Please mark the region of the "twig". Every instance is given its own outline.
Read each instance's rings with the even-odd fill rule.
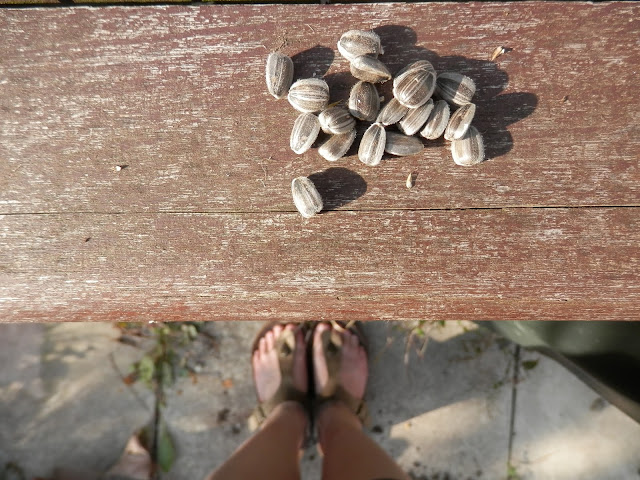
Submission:
[[[394,340],[393,338],[387,335],[385,346],[378,353],[374,358],[372,361],[372,364],[376,364],[381,360],[382,356],[389,348],[392,344]]]
[[[426,350],[428,342],[430,337],[425,333],[425,338],[421,348],[419,349],[417,353],[418,357],[422,359]]]
[[[415,336],[415,332],[416,331],[412,330],[409,335],[407,339],[405,348],[404,357],[404,363],[405,367],[408,367],[410,355],[410,349],[413,344],[413,343]]]

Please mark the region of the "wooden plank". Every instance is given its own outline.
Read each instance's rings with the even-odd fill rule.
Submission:
[[[0,10],[0,271],[0,317],[1,321],[291,319],[635,319],[640,314],[640,224],[639,121],[638,38],[640,5],[624,3],[529,3],[399,4],[312,6],[183,6]],[[352,83],[344,62],[330,51],[343,30],[376,27],[386,45],[385,59],[393,70],[418,57],[432,60],[438,69],[459,69],[475,78],[480,87],[478,128],[484,133],[492,159],[473,169],[454,166],[441,142],[417,157],[387,160],[377,168],[366,168],[353,156],[329,165],[313,152],[298,157],[288,150],[288,130],[296,115],[286,102],[270,99],[262,82],[266,52],[280,47],[294,58],[299,76],[326,75],[336,100],[344,96]],[[312,174],[331,210],[307,222],[294,213],[289,188],[292,177]],[[486,60],[497,44],[514,48],[495,62]],[[418,173],[416,186],[408,191],[403,183],[409,171]]]
[[[112,0],[0,0],[0,6],[10,6],[14,7],[19,6],[25,7],[38,6],[80,6],[102,4],[108,4],[109,6],[118,5],[124,6],[138,4],[188,4],[195,3],[230,4],[238,4],[265,3],[260,0],[163,0],[159,2],[156,0],[120,0],[116,1]],[[314,1],[310,0],[282,0],[277,3],[286,4],[313,3],[317,4],[322,3],[318,0]],[[340,3],[349,3],[357,0],[348,0]]]
[[[634,3],[526,2],[522,3],[461,3],[332,5],[182,6],[0,10],[0,159],[0,213],[71,212],[242,212],[293,211],[288,185],[295,176],[321,172],[330,166],[313,151],[298,157],[288,149],[289,128],[296,115],[286,101],[275,101],[266,92],[263,77],[265,54],[278,47],[295,58],[298,76],[325,75],[333,89],[333,100],[343,98],[354,80],[348,75],[346,61],[333,53],[336,41],[347,28],[376,28],[386,47],[385,60],[393,71],[417,58],[431,59],[438,70],[455,69],[471,75],[479,85],[477,125],[485,136],[492,159],[475,168],[456,167],[442,143],[436,143],[421,156],[388,160],[376,168],[365,167],[352,155],[336,164],[357,173],[366,182],[366,194],[356,197],[344,190],[332,202],[357,210],[465,208],[523,206],[639,205],[640,81],[638,77],[640,5]],[[487,58],[498,44],[514,49],[491,63]],[[407,192],[403,181],[411,170],[418,174],[416,188]],[[115,165],[129,165],[118,173]]]
[[[0,7],[6,6],[17,7],[32,7],[36,6],[40,7],[63,6],[79,6],[86,5],[107,4],[111,5],[116,4],[122,5],[147,4],[157,4],[157,0],[132,0],[120,1],[98,0],[83,0],[79,1],[73,0],[0,0]],[[187,4],[192,3],[192,0],[163,0],[162,4]]]
[[[328,212],[308,222],[291,213],[231,214],[88,214],[8,215],[0,218],[0,299],[0,317],[4,321],[235,320],[276,318],[290,320],[329,319],[637,319],[640,315],[640,217],[635,208],[582,208],[560,209],[521,208],[500,210]]]

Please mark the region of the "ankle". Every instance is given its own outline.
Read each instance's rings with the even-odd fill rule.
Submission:
[[[334,437],[346,429],[356,429],[361,430],[362,425],[357,416],[342,403],[337,401],[325,404],[318,412],[316,417],[316,421],[319,441],[321,445],[325,445]]]
[[[297,431],[304,432],[309,422],[307,412],[303,406],[297,401],[285,401],[276,406],[265,422],[265,426],[269,423],[283,422],[293,427]]]

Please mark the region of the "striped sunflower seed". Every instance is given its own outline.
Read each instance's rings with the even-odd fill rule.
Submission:
[[[326,108],[329,100],[329,88],[327,84],[323,79],[313,78],[309,78],[296,81],[289,89],[288,99],[291,105],[298,111],[306,113],[313,113],[321,111]]]
[[[454,105],[460,106],[471,102],[476,90],[475,84],[471,78],[456,72],[444,72],[437,75],[436,86],[436,95]]]
[[[455,163],[462,166],[471,166],[481,163],[484,159],[484,143],[481,135],[474,126],[470,126],[465,135],[460,139],[453,141],[451,145],[452,156]]]
[[[304,218],[309,218],[320,212],[323,207],[323,201],[314,184],[308,177],[301,176],[296,178],[292,181],[291,187],[294,204],[300,213]]]
[[[350,30],[342,35],[337,45],[338,50],[343,57],[350,61],[359,56],[368,55],[375,58],[384,52],[378,35],[372,31],[354,30]]]
[[[324,158],[329,161],[335,161],[342,157],[346,154],[356,138],[356,130],[354,129],[346,133],[331,136],[328,140],[323,143],[318,150],[318,153]]]
[[[444,139],[450,141],[462,138],[469,128],[476,112],[476,105],[472,103],[469,103],[462,106],[452,114],[444,134]]]
[[[266,82],[269,93],[277,99],[284,98],[287,94],[292,83],[294,71],[294,67],[291,58],[279,52],[273,52],[268,55],[266,66]]]
[[[427,139],[432,140],[439,138],[444,132],[449,122],[450,114],[450,108],[448,104],[445,100],[439,100],[434,103],[434,107],[424,127],[420,133],[420,135]]]
[[[320,130],[320,124],[318,119],[314,114],[308,113],[301,113],[295,121],[290,137],[290,148],[297,154],[301,154],[309,150],[317,138]]]
[[[378,123],[374,123],[366,130],[360,142],[358,154],[360,161],[369,166],[375,166],[380,163],[383,155],[386,142],[386,132],[383,126]]]

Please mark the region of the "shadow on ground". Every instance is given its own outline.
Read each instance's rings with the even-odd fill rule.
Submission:
[[[367,396],[374,423],[369,433],[415,480],[506,479],[509,450],[513,468],[529,479],[543,479],[562,470],[557,478],[594,480],[626,478],[639,468],[640,426],[606,402],[560,366],[536,353],[522,351],[517,385],[512,384],[515,346],[484,330],[466,331],[453,321],[434,331],[422,359],[413,347],[406,361],[408,330],[400,323],[371,322],[363,326],[370,342],[370,379]],[[27,478],[48,477],[56,465],[84,469],[106,469],[119,455],[128,436],[149,421],[153,395],[139,385],[126,385],[122,378],[129,366],[144,354],[144,349],[117,342],[119,331],[109,324],[59,324],[50,326],[28,325],[0,325],[0,468],[19,466]],[[177,448],[177,459],[166,479],[199,479],[226,460],[249,434],[245,421],[256,403],[249,361],[249,347],[262,324],[257,322],[219,322],[206,324],[207,340],[195,346],[189,360],[199,374],[183,378],[167,393],[165,417]],[[321,459],[313,447],[306,452],[302,462],[303,479],[320,478]],[[510,432],[515,432],[513,445],[509,445]]]
[[[512,357],[510,347],[498,344],[490,332],[469,331],[447,341],[430,341],[423,359],[411,354],[408,364],[404,363],[406,331],[394,331],[391,324],[376,322],[364,325],[370,344],[370,380],[367,396],[373,419],[371,435],[409,471],[417,478],[428,478],[438,472],[448,473],[453,480],[462,474],[475,479],[478,472],[485,472],[485,478],[497,478],[504,472],[507,459],[508,425],[506,421],[510,403],[510,384],[504,380]],[[255,404],[248,353],[253,337],[262,324],[254,322],[211,323],[208,331],[219,338],[220,349],[207,360],[196,386],[186,385],[168,397],[167,419],[181,448],[173,473],[165,478],[199,478],[224,461],[249,435],[245,421]],[[303,478],[320,478],[320,459],[314,447],[307,451],[302,463]]]

